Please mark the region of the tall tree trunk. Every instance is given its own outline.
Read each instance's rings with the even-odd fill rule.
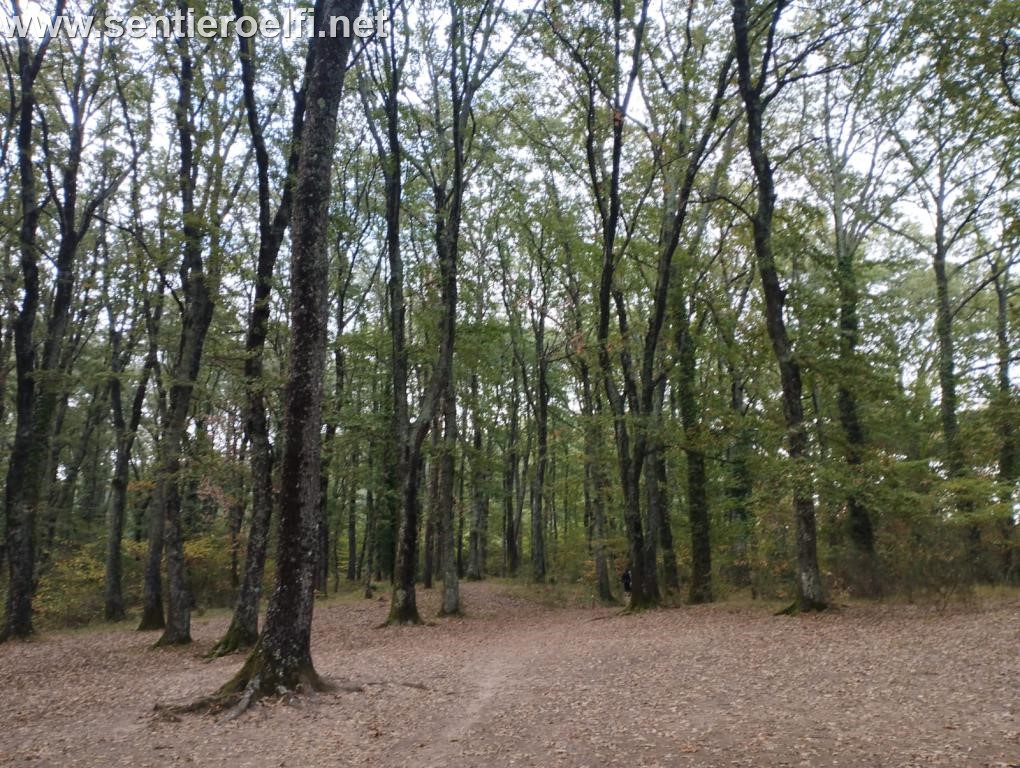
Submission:
[[[738,82],[747,122],[747,148],[757,183],[757,207],[752,218],[754,246],[765,307],[766,325],[780,373],[789,457],[792,468],[797,547],[798,591],[797,608],[802,611],[821,610],[827,607],[817,557],[817,536],[812,484],[808,469],[808,443],[804,420],[800,366],[794,354],[783,315],[785,293],[780,284],[772,243],[772,224],[776,197],[772,167],[763,142],[763,120],[766,100],[763,94],[771,65],[771,51],[766,52],[757,81],[752,82],[747,0],[732,0]],[[777,0],[771,16],[768,39],[773,40],[780,17],[789,0]]]
[[[51,562],[61,518],[66,519],[63,535],[69,539],[74,538],[75,501],[79,486],[79,477],[89,455],[98,451],[102,442],[102,434],[95,440],[93,436],[102,421],[101,414],[105,409],[109,387],[97,387],[91,394],[88,404],[83,406],[85,411],[85,422],[78,435],[78,444],[69,460],[61,463],[56,456],[59,451],[51,451],[52,462],[48,470],[49,490],[45,504],[46,512],[44,516],[45,531],[37,558],[35,581],[39,580],[46,572]],[[90,513],[88,501],[92,498],[88,496],[79,513],[82,519],[88,522]],[[62,433],[59,421],[52,433],[54,448]],[[64,392],[62,410],[67,411],[67,392]],[[61,465],[63,469],[63,477],[58,479],[56,472]],[[88,474],[88,480],[93,480],[95,472]],[[97,469],[93,460],[92,469]]]
[[[1016,402],[1011,380],[1011,354],[1009,319],[1009,269],[997,263],[992,266],[995,272],[994,286],[996,294],[997,382],[997,419],[1000,440],[998,478],[1001,486],[1000,497],[1004,502],[1011,499],[1017,479],[1020,475],[1020,448],[1016,426]],[[1014,542],[1017,527],[1015,519],[1007,503],[1007,513],[1001,517],[1000,528],[1003,538],[1007,545],[1003,566],[1003,578],[1008,581],[1014,579],[1020,560],[1020,555]]]
[[[436,558],[438,532],[440,472],[441,463],[439,445],[440,432],[437,423],[432,428],[431,447],[432,451],[428,465],[429,484],[428,489],[428,509],[425,525],[423,547],[424,545],[423,584],[424,588],[429,589],[433,588],[433,579],[439,565]]]
[[[517,547],[518,535],[516,524],[516,489],[519,463],[518,443],[520,396],[518,385],[517,370],[515,364],[511,384],[510,411],[506,446],[504,450],[504,473],[503,482],[504,504],[504,569],[505,575],[512,577],[517,575],[520,562],[519,551]]]
[[[385,184],[386,249],[389,271],[387,286],[388,320],[391,339],[391,440],[386,451],[388,455],[386,507],[399,513],[393,572],[394,584],[389,621],[393,623],[419,623],[414,586],[416,561],[419,468],[422,444],[431,419],[431,412],[412,427],[408,407],[408,355],[406,333],[406,306],[404,294],[404,266],[400,240],[403,154],[399,130],[399,98],[404,60],[394,38],[380,41],[383,50],[385,81],[375,84],[380,92],[386,121],[385,132],[377,130],[365,85],[361,86],[361,95],[382,165]],[[380,526],[377,520],[372,533],[378,535]]]
[[[419,623],[415,592],[416,549],[418,536],[418,475],[420,470],[422,445],[434,415],[447,406],[454,412],[448,418],[456,419],[454,380],[454,341],[456,336],[460,226],[466,181],[465,148],[473,95],[485,79],[476,69],[464,80],[462,70],[477,66],[484,56],[472,57],[466,52],[464,8],[451,1],[451,53],[448,64],[451,112],[449,146],[452,155],[449,172],[431,179],[433,199],[433,236],[439,269],[442,314],[439,326],[439,351],[422,402],[422,410],[413,426],[399,435],[407,434],[406,449],[401,453],[409,458],[399,465],[404,477],[402,511],[398,532],[394,586],[389,623]],[[388,121],[391,149],[397,133],[397,106],[395,81],[387,104],[395,116]],[[452,585],[447,585],[444,566],[444,611],[460,610],[446,601],[459,595]],[[395,396],[406,406],[406,348],[401,345],[404,356],[404,386],[398,388],[394,377]],[[403,305],[401,292],[400,325],[393,323],[395,358],[397,333],[403,334]],[[398,186],[393,193],[399,212],[399,190]],[[445,514],[443,496],[441,489],[440,515]],[[399,241],[389,246],[399,255]],[[402,261],[399,288],[402,293]],[[448,433],[456,435],[456,424]],[[391,312],[397,312],[392,298]],[[395,377],[399,365],[394,361]]]
[[[468,580],[480,580],[485,578],[485,545],[488,499],[486,487],[488,480],[480,419],[479,384],[477,372],[473,372],[471,377],[473,433],[473,447],[471,463],[473,500],[469,536],[468,561],[466,576]]]
[[[192,94],[194,74],[189,41],[183,37],[177,40],[179,62],[178,95],[175,118],[179,144],[179,183],[183,234],[182,289],[184,300],[180,339],[172,375],[167,426],[159,447],[155,499],[151,514],[165,519],[163,544],[167,561],[168,600],[165,630],[156,645],[175,645],[190,643],[190,621],[191,595],[185,568],[179,482],[179,473],[193,391],[198,378],[206,336],[213,316],[214,304],[210,276],[204,269],[202,254],[203,231],[196,222],[195,187],[194,127],[191,122]],[[177,8],[186,13],[189,9],[188,0],[179,0]]]
[[[858,291],[854,263],[854,253],[847,240],[842,211],[842,186],[837,182],[835,214],[837,273],[839,288],[839,352],[842,372],[837,392],[837,406],[841,425],[846,441],[845,457],[850,470],[852,487],[847,499],[850,538],[859,560],[853,564],[860,574],[860,589],[864,595],[878,595],[879,589],[873,527],[871,513],[856,486],[865,448],[865,436],[860,417],[856,393],[851,381],[857,366],[856,352],[859,335],[858,310]]]
[[[531,492],[531,553],[532,579],[537,582],[544,582],[546,575],[546,563],[544,534],[545,526],[544,508],[546,488],[545,478],[548,465],[548,405],[549,401],[548,364],[544,340],[544,310],[535,324],[535,344],[538,363],[538,373],[534,407],[537,438],[537,454]]]
[[[441,564],[443,579],[443,592],[440,615],[455,615],[460,613],[459,577],[455,539],[455,524],[453,512],[454,502],[455,460],[455,452],[457,441],[457,429],[455,400],[452,391],[452,381],[444,395],[443,411],[444,431],[440,457],[439,504],[439,526],[441,542]]]
[[[372,490],[369,488],[366,494],[366,524],[361,553],[359,557],[358,577],[363,583],[363,599],[371,599],[373,595],[372,586],[372,577],[374,553],[375,548],[374,535],[376,523],[376,507]]]
[[[271,212],[270,162],[255,94],[254,44],[252,38],[239,36],[239,59],[246,118],[256,162],[260,238],[253,299],[245,340],[245,431],[251,447],[250,464],[252,475],[252,510],[243,576],[230,627],[210,653],[220,655],[251,647],[258,639],[258,617],[273,502],[272,484],[274,460],[265,401],[263,366],[265,341],[267,337],[273,274],[284,236],[292,215],[294,181],[298,167],[300,139],[305,109],[305,90],[312,60],[311,52],[306,58],[304,83],[295,94],[286,177],[276,213]],[[234,16],[239,18],[245,15],[244,0],[232,0]]]
[[[346,578],[351,583],[357,579],[357,488],[355,480],[355,472],[358,462],[357,455],[352,462],[351,478],[347,485],[347,527],[348,534],[347,541],[347,557]]]
[[[591,487],[591,499],[592,511],[589,523],[590,529],[588,536],[593,551],[596,582],[599,598],[604,602],[613,602],[613,596],[605,543],[605,512],[608,481],[603,464],[601,428],[596,420],[596,414],[601,412],[601,403],[597,405],[588,364],[582,360],[579,364],[582,387],[582,405],[585,422],[584,432],[585,456],[585,473]]]
[[[1008,269],[996,263],[993,268],[995,272],[994,286],[996,294],[997,384],[999,433],[1001,442],[999,454],[999,465],[998,476],[1001,483],[1008,484],[1014,482],[1020,474],[1020,456],[1018,450],[1014,395],[1011,383],[1011,351],[1009,317],[1009,280]]]
[[[40,300],[37,233],[41,207],[37,197],[33,134],[36,95],[34,88],[49,42],[47,37],[33,53],[28,37],[18,37],[17,73],[21,99],[18,106],[16,139],[19,173],[19,203],[20,207],[19,252],[23,282],[23,300],[14,324],[16,383],[15,437],[11,449],[5,486],[5,533],[9,578],[4,625],[0,632],[0,642],[12,637],[24,638],[32,634],[32,596],[34,584],[35,530],[38,506],[41,499],[53,407],[37,407],[36,356],[33,333]],[[72,282],[70,273],[58,273],[54,302],[66,294],[69,305]],[[64,1],[58,0],[54,14],[63,13]],[[46,344],[51,348],[55,340],[48,328]],[[57,314],[51,314],[51,325],[61,320]],[[43,370],[47,369],[44,350]]]
[[[321,689],[322,683],[313,667],[310,647],[319,516],[319,484],[323,387],[328,320],[328,280],[329,203],[331,196],[331,172],[337,134],[337,115],[352,38],[345,36],[315,38],[310,70],[306,83],[307,107],[301,135],[302,150],[295,184],[291,271],[291,344],[284,402],[284,442],[281,465],[281,500],[278,533],[275,588],[268,607],[266,623],[259,640],[241,671],[221,689],[221,695],[242,695],[245,703],[260,695],[276,695],[282,690],[293,690],[302,685]],[[362,0],[334,0],[316,8],[316,30],[324,30],[336,16],[357,17]]]
[[[749,466],[749,457],[751,450],[749,429],[742,423],[745,417],[744,387],[742,378],[731,364],[729,371],[731,382],[730,408],[732,418],[736,421],[735,436],[727,448],[727,457],[730,467],[725,489],[728,505],[728,519],[739,526],[733,545],[732,554],[733,562],[731,579],[739,586],[749,586],[753,583],[750,564],[751,536],[751,517],[750,502],[753,491],[753,480]]]
[[[149,545],[147,551],[143,579],[143,597],[142,614],[137,631],[149,631],[165,628],[165,618],[163,602],[162,562],[164,542],[165,517],[158,505],[151,503],[156,500],[154,491],[146,505],[149,516],[148,539]]]
[[[936,285],[936,310],[935,327],[938,352],[938,375],[940,387],[940,406],[947,471],[950,478],[958,477],[963,473],[964,461],[959,438],[957,384],[955,364],[955,340],[953,334],[953,312],[951,306],[947,268],[946,222],[943,210],[945,204],[944,193],[940,188],[936,206],[935,247],[933,254],[933,268]]]
[[[598,293],[596,335],[602,384],[613,419],[618,468],[623,494],[623,514],[629,547],[629,565],[632,575],[630,608],[638,610],[656,605],[659,600],[657,585],[648,581],[655,570],[646,564],[646,532],[641,516],[640,481],[643,458],[640,434],[635,440],[626,418],[627,403],[615,380],[609,336],[615,289],[615,271],[618,258],[617,239],[622,212],[621,182],[625,119],[638,75],[647,17],[648,1],[641,3],[639,20],[634,28],[630,67],[626,72],[622,55],[626,45],[622,38],[624,5],[618,3],[613,7],[616,57],[614,62],[612,88],[612,130],[609,169],[600,155],[595,128],[598,118],[598,86],[592,78],[588,80],[586,105],[586,153],[588,170],[598,210],[601,235],[601,268]],[[624,306],[621,298],[616,303],[623,338],[620,359],[626,369],[630,363],[625,330]],[[624,370],[625,386],[634,406],[632,371]]]
[[[707,495],[707,475],[701,428],[701,416],[696,393],[697,360],[694,333],[686,306],[679,302],[677,341],[679,364],[677,393],[685,439],[687,493],[691,535],[692,575],[689,598],[692,603],[704,603],[713,601],[710,525]]]
[[[111,380],[110,384],[111,404],[116,440],[116,452],[109,509],[105,579],[104,614],[106,621],[122,620],[125,616],[122,588],[122,560],[121,543],[126,511],[131,452],[141,419],[148,382],[152,369],[156,364],[158,351],[154,336],[150,336],[148,352],[144,366],[134,391],[129,416],[125,419],[122,401],[122,385],[120,379],[124,364],[120,349],[120,337],[111,318]]]
[[[665,489],[668,488],[666,460],[660,449],[651,458],[651,469],[656,479],[656,483],[660,489],[660,512],[658,516],[659,526],[659,540],[663,553],[663,571],[665,587],[669,590],[674,592],[679,589],[679,574],[671,524],[670,506]]]

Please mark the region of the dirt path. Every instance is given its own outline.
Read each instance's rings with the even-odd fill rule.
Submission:
[[[854,607],[829,616],[776,618],[761,609],[718,606],[672,610],[625,618],[602,608],[550,610],[506,595],[494,584],[469,584],[463,587],[468,616],[418,628],[373,629],[386,616],[386,601],[330,602],[318,606],[313,652],[319,672],[332,680],[359,685],[361,692],[339,692],[264,706],[231,723],[195,716],[170,721],[151,714],[154,702],[185,702],[216,688],[239,666],[239,657],[206,662],[200,658],[225,628],[226,618],[195,620],[195,645],[185,650],[149,650],[154,637],[120,629],[44,635],[33,643],[0,645],[0,764],[23,766],[369,766],[373,768],[499,766],[854,766],[1009,766],[1020,764],[1020,600],[940,615],[904,607]],[[435,595],[421,597],[424,615],[435,615]]]

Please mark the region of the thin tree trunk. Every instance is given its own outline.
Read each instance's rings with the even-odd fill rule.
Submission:
[[[1002,488],[1000,498],[1005,502],[1011,498],[1016,481],[1020,474],[1020,455],[1016,425],[1016,405],[1011,379],[1011,351],[1009,327],[1009,270],[996,263],[993,267],[996,275],[994,282],[997,302],[996,325],[997,351],[997,392],[998,428],[1000,439],[998,479]],[[1003,566],[1003,578],[1007,581],[1014,579],[1020,558],[1013,540],[1016,534],[1016,522],[1012,513],[1008,512],[1001,518],[1000,529],[1007,546]]]
[[[517,546],[518,536],[516,525],[516,488],[518,481],[518,467],[519,463],[518,448],[519,417],[520,399],[516,367],[515,365],[511,383],[511,397],[509,421],[505,453],[503,486],[504,498],[504,563],[505,575],[512,577],[517,575],[520,564],[520,554]]]
[[[957,478],[963,473],[964,463],[959,437],[957,410],[957,381],[955,365],[955,342],[953,334],[953,314],[951,306],[947,268],[946,224],[940,190],[940,198],[936,202],[937,208],[933,264],[936,286],[936,311],[935,326],[938,354],[938,374],[941,394],[940,405],[947,470],[950,478]]]
[[[179,61],[178,95],[175,118],[179,143],[179,178],[183,240],[182,289],[185,296],[179,347],[173,370],[167,426],[159,447],[155,500],[151,515],[165,518],[163,545],[167,562],[168,600],[165,630],[156,645],[175,645],[190,643],[190,618],[191,598],[185,567],[178,477],[192,395],[198,377],[206,335],[213,316],[214,306],[210,277],[204,270],[202,255],[203,232],[197,224],[194,200],[195,188],[194,128],[190,119],[194,75],[189,40],[180,37],[177,41]],[[183,13],[188,11],[188,0],[179,0],[178,7]],[[158,566],[158,558],[150,557],[150,565]]]
[[[753,216],[754,245],[765,308],[766,325],[780,373],[789,457],[794,475],[793,486],[797,546],[798,590],[797,608],[802,611],[821,610],[827,608],[817,556],[817,537],[812,485],[808,467],[808,444],[804,421],[800,367],[792,349],[783,315],[785,292],[781,287],[772,246],[772,224],[776,197],[772,168],[763,144],[763,123],[765,104],[763,93],[771,61],[766,57],[756,83],[752,81],[747,2],[743,0],[732,0],[739,88],[747,121],[747,148],[757,182],[757,208]],[[772,13],[769,39],[772,39],[781,14],[788,0],[778,0]]]
[[[998,474],[1000,482],[1008,484],[1016,480],[1020,473],[1020,456],[1018,452],[1017,433],[1014,415],[1015,409],[1013,390],[1011,383],[1011,353],[1009,315],[1009,287],[1008,270],[996,264],[994,286],[996,294],[997,384],[997,397],[998,395],[1000,445]]]
[[[36,97],[34,85],[47,49],[48,37],[33,54],[27,37],[18,37],[17,69],[21,97],[17,115],[16,141],[19,170],[19,202],[20,206],[19,253],[23,278],[23,298],[14,326],[16,385],[15,437],[11,449],[5,486],[5,532],[9,579],[4,626],[0,632],[0,642],[12,637],[24,638],[32,634],[32,599],[34,576],[35,532],[37,508],[41,497],[52,411],[37,409],[36,356],[33,333],[40,300],[37,233],[41,207],[37,197],[33,134]],[[70,294],[71,283],[58,275],[58,292]],[[64,0],[58,0],[55,15],[63,12]]]
[[[466,577],[470,580],[480,580],[485,578],[485,548],[484,544],[488,502],[486,487],[488,481],[483,450],[483,441],[480,423],[479,384],[476,371],[471,378],[473,433],[472,472],[473,501],[469,535],[468,562]]]
[[[451,382],[444,396],[443,412],[444,432],[440,457],[439,502],[439,524],[442,556],[441,563],[443,579],[443,594],[440,615],[455,615],[460,613],[459,578],[455,537],[455,524],[453,512],[455,473],[455,449],[457,441],[457,432],[456,411]]]
[[[661,510],[658,516],[659,526],[658,536],[663,553],[663,566],[664,582],[667,589],[674,592],[679,589],[679,579],[678,566],[674,544],[671,524],[670,505],[667,495],[664,489],[661,494]],[[667,489],[667,469],[665,457],[658,451],[652,458],[652,466],[659,488]]]
[[[689,599],[693,604],[704,603],[713,601],[710,525],[707,495],[707,476],[701,432],[701,416],[696,393],[697,360],[694,337],[686,307],[680,302],[681,310],[678,314],[678,326],[677,343],[679,362],[678,385],[678,398],[686,444],[687,494],[691,536],[692,574]]]
[[[591,529],[589,535],[593,551],[597,589],[600,600],[607,603],[614,601],[607,559],[605,541],[605,511],[608,482],[603,465],[601,442],[601,430],[596,420],[596,414],[601,412],[601,403],[596,404],[589,367],[584,361],[580,361],[582,389],[582,406],[585,419],[585,452],[586,476],[590,478],[592,511],[590,522]]]
[[[372,573],[374,565],[373,560],[375,546],[374,537],[376,522],[375,506],[372,492],[369,488],[366,499],[366,523],[358,570],[358,578],[362,580],[364,599],[371,599],[373,595],[372,586]]]
[[[357,465],[356,457],[352,467],[351,478],[347,487],[348,530],[346,579],[350,582],[356,581],[357,577],[357,486],[354,479]]]
[[[104,616],[108,622],[124,619],[125,615],[122,587],[122,560],[121,543],[126,511],[131,452],[141,419],[150,374],[157,360],[157,350],[154,338],[150,337],[148,355],[133,396],[129,418],[125,420],[123,412],[120,376],[123,366],[118,333],[111,330],[111,402],[117,447],[113,477],[111,483],[105,576]]]
[[[432,451],[428,465],[429,484],[428,491],[428,511],[425,523],[424,540],[424,548],[423,587],[430,590],[433,586],[433,579],[439,564],[436,559],[438,531],[440,468],[441,464],[439,443],[440,433],[437,422],[432,428],[431,447]]]
[[[532,579],[540,583],[545,580],[546,572],[545,542],[544,538],[545,522],[544,508],[546,484],[545,479],[548,463],[548,409],[549,395],[547,362],[544,340],[544,312],[535,326],[535,341],[538,364],[538,377],[535,401],[535,418],[537,437],[537,455],[531,493],[531,553]]]

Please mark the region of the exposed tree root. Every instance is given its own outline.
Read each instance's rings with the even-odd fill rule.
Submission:
[[[649,610],[653,610],[661,607],[659,601],[652,599],[646,599],[639,601],[632,600],[620,610],[620,615],[630,615],[642,613]]]
[[[832,610],[833,606],[825,602],[797,599],[788,606],[776,612],[774,616],[795,616],[803,613],[820,612]]]
[[[204,657],[208,659],[212,659],[251,649],[256,645],[258,638],[257,633],[252,633],[233,620],[230,626],[225,634]]]
[[[190,635],[169,634],[166,632],[153,644],[152,648],[176,647],[180,646],[189,645],[192,641]]]
[[[259,701],[267,698],[278,699],[292,697],[299,694],[310,694],[333,691],[360,692],[364,690],[363,685],[351,684],[333,684],[320,677],[315,670],[309,658],[298,660],[272,658],[258,643],[241,670],[215,693],[186,704],[178,705],[156,705],[153,710],[162,717],[171,717],[184,714],[223,714],[222,721],[229,721],[237,718]]]
[[[398,593],[393,600],[390,612],[385,624],[389,626],[404,626],[419,625],[423,623],[416,606],[413,600],[408,600],[405,596]]]

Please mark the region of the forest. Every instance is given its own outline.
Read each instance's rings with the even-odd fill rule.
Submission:
[[[311,661],[313,613],[333,598],[357,611],[384,602],[383,622],[414,634],[437,617],[472,617],[472,595],[513,613],[517,594],[560,595],[622,620],[668,621],[658,609],[741,601],[824,623],[845,605],[952,605],[1020,582],[1020,293],[1020,10],[1014,2],[704,0],[317,0],[307,14],[320,32],[338,18],[372,17],[372,35],[242,35],[240,18],[290,13],[289,4],[215,0],[5,0],[6,32],[0,39],[0,477],[3,499],[0,587],[6,596],[0,641],[106,623],[170,650],[193,642],[193,617],[228,615],[200,645],[211,659],[245,651],[244,666],[207,679],[197,708],[243,707],[281,690],[330,688]],[[125,36],[44,31],[53,20],[174,14],[235,18],[230,34]]]

